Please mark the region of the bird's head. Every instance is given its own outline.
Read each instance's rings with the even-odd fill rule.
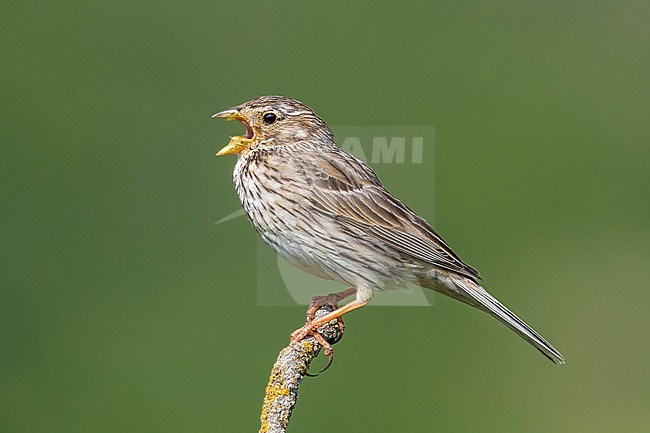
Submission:
[[[212,116],[233,120],[237,120],[245,126],[246,134],[242,136],[232,136],[230,142],[218,152],[217,156],[243,153],[261,146],[265,147],[280,146],[300,141],[317,139],[321,142],[333,143],[333,135],[329,127],[311,108],[296,100],[280,96],[263,96],[222,111]]]

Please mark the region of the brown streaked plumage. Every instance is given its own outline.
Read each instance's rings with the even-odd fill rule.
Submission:
[[[295,266],[312,274],[351,286],[349,290],[314,299],[309,312],[326,302],[336,303],[356,292],[354,300],[323,317],[309,322],[291,335],[293,339],[300,339],[328,321],[368,303],[376,291],[404,288],[409,282],[438,291],[487,312],[514,331],[555,363],[564,364],[564,358],[555,348],[487,292],[481,285],[478,272],[460,259],[426,221],[389,193],[369,166],[336,146],[330,128],[314,111],[300,101],[278,96],[263,96],[214,115],[238,120],[247,128],[246,136],[235,136],[217,155],[239,154],[233,176],[236,191],[249,220],[265,242]]]

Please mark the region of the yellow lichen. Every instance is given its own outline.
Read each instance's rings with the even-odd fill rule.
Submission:
[[[301,342],[307,353],[311,355],[314,351],[315,350],[313,342],[309,340],[304,340]]]

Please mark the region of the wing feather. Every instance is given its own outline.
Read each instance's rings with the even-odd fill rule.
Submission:
[[[320,155],[319,161],[324,159],[325,163],[321,165],[312,164],[303,168],[316,177],[310,196],[314,208],[345,224],[356,228],[379,242],[412,259],[454,272],[476,281],[480,279],[478,272],[459,258],[426,221],[394,197],[384,188],[371,168],[356,158],[336,148]],[[344,165],[340,163],[342,157],[347,161]]]

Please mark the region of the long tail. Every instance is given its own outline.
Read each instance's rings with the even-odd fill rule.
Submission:
[[[556,364],[564,364],[565,360],[562,354],[540,335],[522,320],[487,292],[482,286],[468,279],[461,277],[451,277],[450,282],[459,290],[452,293],[440,290],[437,286],[435,289],[487,312],[516,333]]]

